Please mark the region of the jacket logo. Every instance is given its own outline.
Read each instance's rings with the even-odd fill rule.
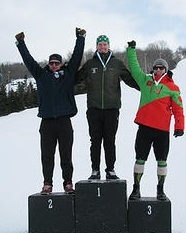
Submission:
[[[153,86],[153,82],[149,80],[146,84],[148,86]]]
[[[97,69],[99,68],[91,68],[91,72],[92,74],[96,74],[97,73]]]

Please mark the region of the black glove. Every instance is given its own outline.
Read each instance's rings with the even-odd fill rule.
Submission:
[[[86,30],[80,28],[76,28],[76,37],[81,36],[85,37],[86,35]]]
[[[183,130],[178,130],[180,129],[176,130],[175,129],[173,136],[178,137],[178,136],[182,136],[184,134]]]
[[[25,40],[24,39],[25,37],[24,32],[22,32],[18,34],[14,37],[18,40],[17,41]]]
[[[128,43],[128,47],[135,48],[136,46],[136,42],[133,40],[129,42],[126,43]]]

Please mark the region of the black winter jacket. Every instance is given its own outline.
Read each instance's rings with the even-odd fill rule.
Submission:
[[[122,80],[129,86],[135,88],[139,91],[139,88],[136,82],[131,75],[129,71],[125,66],[122,60],[117,59],[113,54],[105,68],[103,66],[98,57],[97,52],[95,52],[93,58],[87,61],[77,73],[76,75],[76,79],[75,94],[80,94],[87,93],[87,108],[93,108],[107,109],[114,108],[119,109],[121,106],[121,92],[120,81]],[[109,50],[109,54],[101,54],[102,61],[105,63],[108,58],[110,52]]]
[[[71,58],[67,66],[62,66],[59,72],[58,78],[56,78],[54,73],[50,71],[48,66],[42,68],[33,58],[30,54],[28,50],[24,41],[20,41],[17,45],[19,51],[26,66],[32,75],[36,79],[39,101],[39,109],[38,116],[42,118],[50,118],[62,116],[73,116],[77,113],[77,109],[74,96],[74,84],[75,74],[77,71],[81,61],[84,49],[84,44],[85,38],[82,36],[78,36],[76,40],[76,44]]]

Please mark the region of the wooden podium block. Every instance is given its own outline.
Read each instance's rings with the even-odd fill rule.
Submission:
[[[76,183],[75,188],[76,192],[75,197],[75,205],[76,227],[76,233],[123,233],[127,232],[127,209],[126,180],[109,180],[111,181],[103,180],[86,180],[84,181],[80,181]]]
[[[52,194],[48,195],[35,194],[28,197],[29,222],[29,233],[73,233],[75,232],[75,228],[74,205],[74,195],[67,194],[63,193],[50,193]]]
[[[128,204],[128,217],[129,233],[171,233],[171,203],[169,199],[165,201],[160,201],[158,200],[154,197],[144,197],[134,201],[129,199]]]

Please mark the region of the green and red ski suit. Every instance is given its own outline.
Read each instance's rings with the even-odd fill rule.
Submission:
[[[174,125],[174,130],[184,130],[184,121],[183,106],[179,88],[174,82],[172,78],[172,72],[170,71],[166,73],[159,83],[154,80],[153,74],[145,74],[140,67],[136,54],[136,49],[128,47],[127,50],[127,57],[130,71],[133,77],[139,86],[140,88],[141,94],[139,108],[136,115],[134,122],[138,124],[143,125],[157,129],[169,132],[170,128],[171,116],[174,115],[175,122]]]

